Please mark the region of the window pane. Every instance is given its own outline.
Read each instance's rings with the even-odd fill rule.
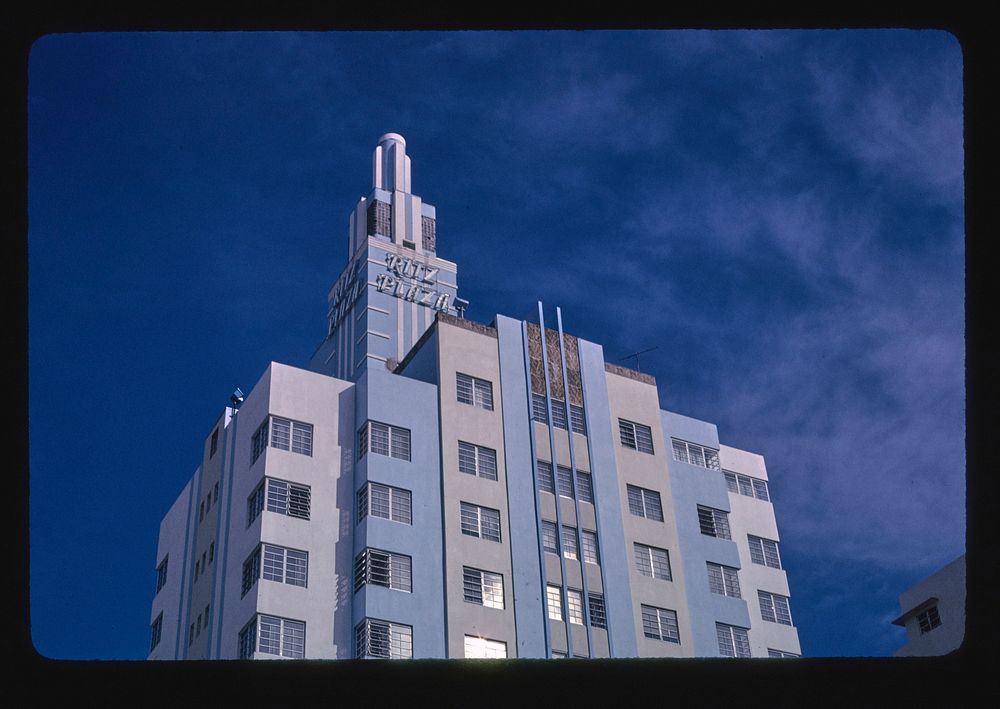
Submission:
[[[547,588],[547,600],[548,616],[550,620],[562,621],[561,602],[561,587],[549,585]]]
[[[738,478],[739,486],[741,495],[753,497],[753,489],[752,484],[749,478],[745,476],[740,475]]]
[[[271,446],[279,449],[286,450],[290,450],[290,441],[291,423],[289,420],[276,417],[272,417],[271,424],[272,431],[271,434]]]
[[[307,585],[308,553],[303,551],[291,550],[286,550],[286,561],[285,582],[292,585],[305,587]]]
[[[465,473],[477,475],[476,464],[476,452],[475,447],[471,444],[460,441],[458,445],[458,453],[459,471]]]
[[[473,382],[470,376],[459,373],[456,376],[457,398],[460,403],[470,404],[474,404],[473,386]]]
[[[275,617],[260,615],[258,619],[259,634],[257,651],[263,653],[281,655],[281,620]]]
[[[286,657],[300,659],[304,657],[304,647],[305,623],[300,621],[287,620],[283,620],[282,649],[281,654]]]
[[[493,405],[492,386],[490,382],[479,379],[474,380],[475,390],[475,405],[487,410],[493,410]]]
[[[392,504],[391,517],[392,520],[406,524],[412,524],[411,503],[411,495],[410,491],[397,488],[391,488],[391,506]]]
[[[753,486],[756,498],[765,501],[769,501],[769,496],[766,482],[758,479],[753,479]]]
[[[690,461],[687,452],[687,444],[684,442],[676,439],[672,439],[673,456],[675,460],[686,463]]]
[[[594,498],[592,476],[589,472],[577,470],[578,498],[581,502],[585,502],[594,503]]]
[[[291,484],[288,487],[288,515],[294,517],[308,520],[310,517],[310,487],[301,485]]]
[[[388,456],[390,452],[389,445],[389,429],[388,425],[376,422],[369,422],[370,450],[374,453]]]
[[[554,494],[555,490],[551,463],[543,461],[537,461],[537,465],[539,478],[539,490]]]
[[[730,492],[737,493],[739,492],[736,474],[729,471],[724,471],[724,475],[727,483],[727,487]]]
[[[406,429],[395,427],[391,427],[391,456],[397,458],[410,461],[410,432]]]
[[[562,539],[564,547],[564,557],[571,559],[578,559],[577,531],[576,528],[563,525],[562,530]]]
[[[312,444],[313,428],[311,424],[297,422],[293,422],[292,429],[291,451],[310,456],[312,455]]]
[[[547,521],[542,521],[542,533],[543,547],[544,551],[559,555],[558,539],[556,532],[556,527],[554,523]]]
[[[583,625],[583,605],[581,592],[573,589],[567,589],[567,605],[570,623]]]
[[[594,531],[581,530],[581,541],[583,560],[588,563],[600,564],[599,549],[597,535]]]
[[[636,436],[634,424],[625,420],[619,419],[619,432],[622,445],[634,449],[636,448]]]

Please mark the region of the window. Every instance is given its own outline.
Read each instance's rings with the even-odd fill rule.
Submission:
[[[662,522],[663,520],[661,501],[659,493],[655,491],[631,485],[627,485],[627,495],[630,512],[634,515]]]
[[[937,606],[934,605],[916,616],[917,618],[921,634],[924,634],[941,625],[940,615]]]
[[[775,594],[760,590],[758,590],[758,597],[763,620],[791,626],[792,622],[790,612],[788,597]]]
[[[751,657],[750,647],[747,628],[728,625],[721,623],[716,623],[717,636],[720,656],[725,657],[732,657],[747,658]]]
[[[199,577],[200,571],[200,559],[195,561],[197,562],[196,563],[194,569],[194,582],[195,580],[196,582]]]
[[[259,545],[244,562],[242,570],[242,574],[241,597],[246,595],[256,582],[260,575],[261,548]]]
[[[208,561],[210,562],[214,561],[214,542],[210,543],[210,544],[208,556]]]
[[[673,459],[712,470],[720,471],[719,456],[718,450],[681,440],[680,439],[672,438]]]
[[[269,422],[269,418],[266,417],[252,437],[252,456],[251,465],[256,461],[267,446],[267,441]]]
[[[778,549],[778,543],[772,540],[762,538],[751,535],[748,535],[748,539],[751,561],[756,564],[764,565],[776,569],[782,569]]]
[[[196,637],[200,636],[202,620],[202,616],[200,613],[197,617],[196,628],[195,633]]]
[[[598,540],[596,532],[587,530],[581,530],[581,545],[583,561],[589,563],[600,565],[600,560]]]
[[[552,522],[542,520],[542,539],[544,551],[558,555],[559,551],[558,539],[556,531],[556,525]]]
[[[199,522],[203,521],[204,519],[205,507],[205,503],[203,500],[200,504],[199,518]]]
[[[189,628],[188,641],[189,647],[193,642],[195,638],[195,624],[192,622]]]
[[[768,489],[766,481],[730,471],[723,470],[727,485],[728,491],[740,494],[744,496],[753,497],[763,501],[770,501]]]
[[[550,620],[563,621],[561,608],[562,604],[561,588],[559,586],[547,585],[546,601],[548,617]]]
[[[570,559],[578,559],[578,548],[577,529],[574,527],[563,525],[562,529],[563,551],[564,557]]]
[[[411,457],[410,440],[410,430],[374,421],[368,421],[359,432],[359,460],[369,450],[373,453],[409,461]]]
[[[501,574],[481,570],[463,566],[464,601],[496,609],[504,609],[503,579]]]
[[[606,608],[603,594],[591,592],[588,595],[589,615],[590,625],[595,628],[607,628],[606,617]]]
[[[376,483],[369,483],[358,491],[358,523],[367,515],[406,524],[412,524],[412,514],[411,491],[403,489]]]
[[[768,648],[768,658],[797,658],[801,655],[777,649]]]
[[[582,595],[579,590],[571,589],[567,589],[567,605],[569,621],[573,624],[583,625],[583,604]]]
[[[581,502],[587,502],[593,504],[594,500],[592,477],[590,473],[582,470],[577,470],[578,498]]]
[[[460,440],[458,446],[459,471],[492,480],[497,480],[497,469],[496,450],[468,443]]]
[[[473,636],[466,635],[464,638],[465,642],[465,658],[490,659],[494,659],[507,658],[507,647],[505,642],[499,641]]]
[[[167,573],[169,556],[167,555],[160,563],[157,568],[156,594],[158,594],[165,584],[167,579]]]
[[[249,527],[264,509],[265,497],[265,490],[266,480],[260,483],[254,491],[248,498],[248,502],[247,506],[248,512],[248,517],[247,526]]]
[[[210,604],[206,604],[204,615],[205,620],[204,623],[205,631],[207,632],[209,627],[209,623],[210,617],[209,612],[210,608]]]
[[[300,659],[304,657],[305,622],[265,615],[259,615],[244,628],[239,637],[240,659],[251,658],[255,650],[261,653]]]
[[[151,625],[151,629],[150,652],[152,652],[160,642],[162,633],[162,624],[163,614],[161,612]]]
[[[265,580],[271,580],[296,586],[306,587],[308,572],[308,552],[290,549],[270,544],[263,544],[263,568],[262,575]]]
[[[205,573],[207,569],[207,551],[202,553],[201,563],[202,573]]]
[[[213,492],[213,501],[212,499],[213,504],[217,503],[219,491],[219,484],[217,481],[214,485]]]
[[[271,421],[271,446],[277,448],[309,456],[312,456],[313,425],[272,416]]]
[[[700,528],[701,533],[706,535],[729,540],[731,536],[727,512],[706,506],[698,505],[697,509]]]
[[[553,425],[568,431],[571,425],[573,431],[587,436],[585,413],[582,407],[571,404],[569,406],[569,415],[567,420],[566,403],[562,400],[551,398]],[[548,420],[546,399],[543,394],[532,393],[532,419],[543,424],[547,424]]]
[[[587,434],[585,414],[583,407],[570,404],[570,423],[573,431],[585,435]]]
[[[634,555],[637,568],[642,575],[656,579],[672,581],[668,550],[654,547],[634,542]]]
[[[412,626],[366,618],[355,628],[356,638],[356,656],[360,659],[370,658],[389,659],[405,659],[412,658]]]
[[[463,534],[497,542],[501,542],[499,510],[483,507],[461,501],[461,530]]]
[[[644,453],[653,454],[653,448],[650,427],[623,419],[619,419],[619,429],[621,442],[623,446],[637,450]]]
[[[544,424],[548,423],[547,409],[546,402],[544,395],[533,393],[532,396],[532,416],[533,420]]]
[[[356,557],[354,569],[355,578],[354,585],[355,592],[359,591],[364,584],[369,584],[406,592],[412,592],[411,566],[412,561],[410,556],[376,549],[366,548]]]
[[[645,637],[669,642],[680,643],[676,611],[643,605],[641,609],[643,625],[643,630]]]
[[[464,403],[488,410],[493,410],[493,398],[491,382],[460,373],[456,373],[457,399],[460,403]]]
[[[707,562],[709,586],[711,592],[717,594],[735,598],[741,598],[737,569],[735,568]]]
[[[539,473],[539,487],[542,491],[555,494],[555,485],[558,483],[559,495],[572,499],[574,498],[574,487],[572,471],[569,467],[557,465],[555,481],[553,477],[552,465],[550,462],[538,460],[537,464]],[[592,489],[589,489],[589,502],[593,500]],[[587,473],[587,482],[590,486],[590,477]]]
[[[218,440],[219,434],[219,430],[220,429],[216,428],[213,433],[211,437],[210,444],[210,459],[214,456],[217,450]]]
[[[267,511],[307,520],[310,519],[310,512],[311,490],[309,486],[268,478],[267,483]]]

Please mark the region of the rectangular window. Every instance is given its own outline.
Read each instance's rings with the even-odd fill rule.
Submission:
[[[214,456],[217,450],[218,441],[219,435],[219,430],[217,427],[213,432],[210,442],[210,459]]]
[[[188,641],[189,647],[193,642],[195,638],[195,624],[192,622],[189,628]]]
[[[268,416],[252,436],[252,465],[271,441],[269,446],[309,456],[312,456],[313,425],[274,416]]]
[[[256,623],[257,619],[255,615],[247,625],[240,631],[238,641],[238,655],[239,659],[252,659],[256,648]]]
[[[732,567],[725,566],[707,561],[708,578],[710,591],[713,593],[730,597],[741,598],[737,569]]]
[[[574,498],[574,486],[572,470],[565,466],[557,465],[556,472],[556,481],[560,496],[566,497],[572,499]]]
[[[630,512],[634,515],[662,522],[663,520],[661,500],[658,492],[631,485],[627,485],[627,495]]]
[[[460,373],[456,373],[457,401],[488,410],[493,410],[493,398],[491,382]]]
[[[374,658],[379,659],[407,659],[412,658],[412,627],[396,623],[366,618],[355,628],[356,640],[356,656],[360,659]]]
[[[269,418],[267,416],[252,437],[252,456],[251,465],[257,460],[267,446],[269,425]]]
[[[727,485],[728,490],[731,492],[765,501],[770,501],[768,489],[766,481],[730,471],[723,470]]]
[[[168,562],[169,556],[167,555],[160,563],[157,568],[156,594],[158,594],[165,584],[167,579]]]
[[[801,656],[792,652],[783,651],[778,649],[768,648],[768,658],[797,658]]]
[[[680,643],[676,611],[643,605],[641,609],[643,625],[643,630],[645,637],[669,642]]]
[[[587,563],[591,563],[596,565],[600,565],[600,560],[598,540],[596,532],[587,530],[581,530],[581,545],[583,561]]]
[[[241,597],[245,595],[253,586],[260,576],[261,560],[261,548],[260,544],[243,563],[242,574]]]
[[[758,590],[758,596],[762,619],[766,621],[791,626],[792,624],[788,597],[775,594],[760,590]]]
[[[205,507],[205,503],[203,500],[200,504],[199,518],[199,522],[203,521],[204,519]]]
[[[248,517],[247,526],[249,527],[264,509],[265,499],[265,494],[266,478],[255,489],[248,498],[247,511],[248,509]]]
[[[208,561],[213,563],[214,559],[214,542],[210,543],[210,544],[208,556]]]
[[[748,541],[751,560],[753,563],[763,565],[777,569],[782,569],[778,549],[778,543],[772,540],[762,538],[751,535],[748,535]]]
[[[585,435],[587,434],[585,414],[583,407],[570,404],[570,422],[573,432],[579,433]]]
[[[464,601],[484,606],[489,608],[504,609],[503,579],[501,574],[467,567],[463,567]]]
[[[475,636],[464,635],[465,647],[465,658],[488,659],[500,659],[507,658],[507,646],[505,642],[487,639]]]
[[[554,426],[568,431],[568,417],[565,402],[561,400],[551,399],[552,422]]]
[[[544,551],[558,555],[559,551],[558,539],[556,531],[556,525],[552,522],[542,520],[542,539]]]
[[[202,616],[200,613],[197,617],[195,633],[196,637],[200,636],[202,620]]]
[[[579,501],[594,504],[594,497],[592,477],[591,473],[577,469],[578,497]]]
[[[356,593],[364,584],[369,584],[406,592],[412,592],[411,566],[412,561],[410,556],[376,549],[366,548],[356,557],[354,570],[355,576],[354,589]]]
[[[499,510],[484,507],[464,502],[461,502],[461,530],[463,534],[497,542],[501,541]]]
[[[595,628],[602,628],[606,629],[607,625],[606,616],[606,608],[603,594],[592,592],[588,593],[589,617],[591,626]]]
[[[196,563],[194,569],[194,581],[197,581],[200,573],[200,559],[195,561],[197,562]]]
[[[702,534],[728,540],[731,536],[727,512],[698,504],[697,508],[700,530]]]
[[[263,554],[262,575],[264,579],[301,587],[307,587],[308,565],[308,552],[286,548],[270,544],[263,544]]]
[[[544,395],[533,393],[532,396],[532,416],[533,420],[544,424],[548,423],[546,400]]]
[[[678,439],[672,438],[671,440],[674,459],[683,462],[716,471],[720,470],[718,450],[706,447]]]
[[[212,502],[213,504],[217,503],[218,499],[219,489],[219,484],[217,481],[214,485],[213,492],[213,498]]]
[[[458,449],[459,471],[492,480],[497,480],[497,466],[496,451],[493,449],[468,443],[463,441],[458,441]]]
[[[210,608],[210,604],[206,604],[204,613],[205,623],[205,631],[208,632],[210,617],[209,612]]]
[[[568,466],[557,465],[555,478],[554,480],[551,462],[538,460],[537,464],[539,475],[539,487],[541,491],[555,494],[555,486],[558,485],[559,495],[570,499],[574,499],[574,487],[572,471]],[[587,473],[587,480],[589,501],[593,502],[593,494],[590,488],[590,477]],[[577,471],[579,477],[582,471]]]
[[[310,486],[298,484],[276,479],[267,478],[267,511],[307,520],[310,518],[311,490]]]
[[[305,622],[264,615],[259,615],[256,620],[257,632],[257,652],[299,659],[304,658],[305,636]]]
[[[668,550],[654,547],[634,542],[634,555],[637,568],[642,575],[656,579],[672,581]]]
[[[751,657],[750,647],[748,635],[748,630],[744,628],[720,623],[716,623],[717,636],[720,656],[725,657],[747,658]]]
[[[161,612],[152,624],[151,629],[150,652],[152,652],[159,643],[161,639],[162,631],[162,624],[163,614]]]
[[[583,625],[583,604],[582,595],[579,590],[571,589],[567,589],[567,605],[569,621],[573,624]]]
[[[411,491],[399,488],[370,482],[358,491],[358,523],[367,515],[406,524],[412,524],[412,512]]]
[[[941,625],[941,621],[937,605],[934,605],[917,615],[917,619],[921,634],[924,634]]]
[[[549,585],[547,587],[546,601],[548,617],[551,620],[562,621],[562,612],[561,608],[562,602],[561,589],[559,586]]]
[[[407,461],[411,460],[410,430],[374,421],[368,421],[359,432],[359,460],[368,451],[374,453]]]
[[[563,554],[566,559],[578,559],[578,550],[577,529],[574,527],[563,525],[562,528]]]
[[[650,427],[623,419],[619,419],[619,425],[620,439],[623,446],[637,450],[644,453],[654,454]]]

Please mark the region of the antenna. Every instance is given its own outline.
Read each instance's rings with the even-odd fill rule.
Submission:
[[[639,355],[647,353],[658,349],[658,347],[653,347],[637,352],[633,353],[622,358],[618,361],[621,362],[630,359],[634,357],[636,361],[635,362],[635,367],[636,371],[641,371],[639,367]]]

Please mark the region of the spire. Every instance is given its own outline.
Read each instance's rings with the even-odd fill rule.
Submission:
[[[373,187],[391,192],[396,191],[410,194],[410,159],[405,153],[405,140],[401,135],[394,133],[386,133],[380,137],[373,156]]]

